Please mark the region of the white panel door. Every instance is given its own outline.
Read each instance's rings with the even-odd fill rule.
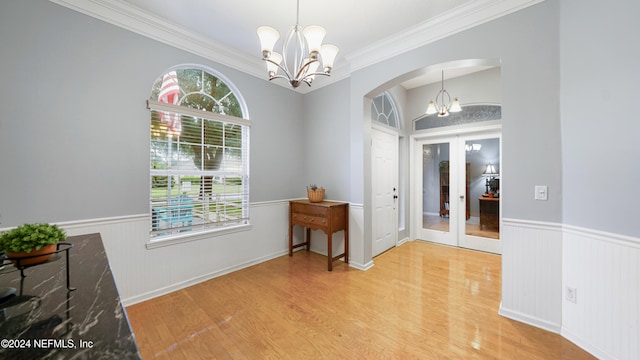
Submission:
[[[373,203],[373,257],[395,246],[397,242],[398,224],[397,206],[398,158],[398,135],[394,133],[375,128],[372,128],[372,181]]]

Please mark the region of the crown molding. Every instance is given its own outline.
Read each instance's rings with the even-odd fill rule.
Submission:
[[[545,0],[478,0],[471,1],[406,30],[349,54],[345,57],[351,65],[351,72],[361,69],[455,34],[544,1]]]
[[[352,72],[385,60],[462,31],[538,3],[545,0],[475,0],[467,3],[432,19],[345,56],[347,62],[335,67],[331,76],[314,82],[313,88],[300,87],[295,91],[303,94],[349,77]],[[268,81],[262,66],[257,65],[260,57],[254,57],[238,52],[198,34],[149,14],[134,6],[119,0],[48,0],[51,2],[95,18],[174,47],[194,54],[264,80]],[[287,82],[275,81],[272,83],[291,89]]]
[[[48,0],[54,3],[106,22],[182,50],[198,55],[251,75],[264,78],[266,72],[258,70],[257,62],[261,60],[257,57],[250,57],[242,53],[234,51],[199,34],[189,31],[182,27],[169,23],[165,20],[147,13],[136,7],[124,2],[116,0]]]

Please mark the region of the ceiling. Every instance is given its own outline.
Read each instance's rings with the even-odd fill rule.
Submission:
[[[142,0],[123,0],[149,13],[153,14],[221,43],[240,52],[257,57],[261,56],[256,28],[262,25],[269,25],[279,30],[283,38],[296,22],[296,0],[190,0],[172,1]],[[365,46],[399,33],[406,29],[419,24],[445,11],[471,0],[413,0],[391,1],[373,0],[365,1],[343,0],[326,0],[320,1],[300,0],[300,10],[299,19],[302,26],[314,24],[323,26],[327,31],[325,42],[336,44],[341,49],[340,60]]]
[[[281,42],[296,21],[296,0],[186,0],[174,1],[138,0],[51,0],[51,1],[208,58],[251,74],[266,78],[265,66],[261,59],[260,45],[256,32],[257,26],[266,25],[274,27],[281,33]],[[350,72],[452,34],[534,4],[542,0],[409,0],[396,1],[370,0],[366,1],[344,0],[325,0],[321,1],[299,0],[299,21],[302,26],[313,24],[321,25],[328,31],[324,42],[336,44],[340,49],[331,79],[335,80],[348,76]],[[418,86],[440,81],[440,71],[431,72],[405,86]],[[318,78],[314,84],[321,84],[332,81]]]

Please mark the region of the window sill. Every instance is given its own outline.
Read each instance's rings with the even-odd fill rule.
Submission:
[[[192,233],[188,233],[164,237],[163,238],[150,240],[145,245],[148,250],[152,249],[179,244],[207,239],[214,237],[222,236],[243,231],[248,231],[252,228],[251,224],[244,224],[220,229],[215,229],[196,232]]]

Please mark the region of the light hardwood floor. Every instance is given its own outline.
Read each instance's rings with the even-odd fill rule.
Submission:
[[[499,230],[494,228],[481,227],[479,223],[479,219],[476,217],[465,221],[465,233],[468,235],[478,236],[493,239],[499,239],[500,235]],[[450,231],[449,217],[442,217],[436,214],[437,215],[423,215],[423,228],[428,229],[442,231]]]
[[[129,318],[144,359],[473,359],[593,359],[590,355],[560,336],[499,316],[498,312],[501,284],[501,256],[415,241],[394,248],[375,258],[375,266],[367,271],[358,271],[336,260],[333,272],[326,271],[326,257],[317,254],[301,251],[245,269],[127,308]]]

